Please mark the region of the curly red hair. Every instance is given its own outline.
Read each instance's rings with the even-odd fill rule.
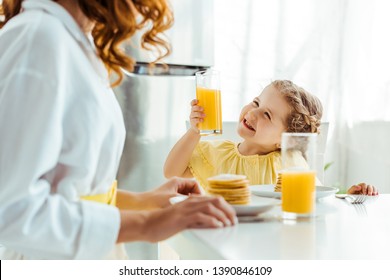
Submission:
[[[169,42],[159,35],[171,27],[173,23],[173,14],[167,0],[77,0],[78,4],[85,15],[95,23],[92,33],[98,54],[111,74],[113,72],[118,76],[113,86],[119,85],[123,78],[122,68],[130,72],[133,71],[135,63],[134,59],[125,53],[122,47],[123,42],[130,39],[137,31],[144,28],[151,23],[151,27],[143,35],[141,41],[141,47],[148,50],[157,50],[158,56],[152,65],[159,61],[163,58],[170,54],[171,48]],[[0,13],[3,17],[0,21],[0,28],[4,26],[8,21],[20,12],[22,0],[4,0],[0,8]]]

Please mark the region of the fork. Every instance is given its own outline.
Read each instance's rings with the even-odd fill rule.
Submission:
[[[366,200],[366,195],[336,195],[336,197],[341,198],[347,199],[351,204],[363,204]]]
[[[353,195],[355,196],[349,195],[351,196],[346,196],[352,198],[353,200],[352,199],[351,204],[363,204],[365,202],[366,198],[366,196],[364,195]]]

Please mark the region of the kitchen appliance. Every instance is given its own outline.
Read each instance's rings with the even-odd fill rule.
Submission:
[[[185,123],[190,113],[190,101],[195,98],[195,72],[211,67],[214,63],[213,45],[214,45],[213,1],[205,0],[171,0],[175,21],[173,26],[166,34],[172,46],[172,54],[163,60],[169,68],[157,64],[151,72],[147,67],[149,62],[154,60],[153,54],[143,50],[139,47],[139,32],[132,42],[133,47],[126,46],[126,50],[137,62],[133,73],[127,73],[121,85],[114,90],[123,112],[127,132],[125,146],[117,176],[119,188],[134,191],[146,191],[160,185],[167,180],[163,177],[163,166],[167,155],[172,147],[186,131]],[[157,259],[158,255],[157,245],[139,242],[126,245],[130,258],[137,259]]]

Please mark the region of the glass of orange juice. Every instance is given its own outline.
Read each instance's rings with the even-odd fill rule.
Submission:
[[[208,70],[200,71],[195,73],[196,79],[196,99],[199,101],[198,105],[203,107],[205,115],[204,121],[201,124],[200,122],[198,127],[201,135],[218,134],[222,134],[222,114],[221,101],[220,78],[220,72],[214,69],[206,69]]]
[[[315,170],[316,148],[316,133],[283,133],[281,145],[282,161],[281,181],[282,191],[282,205],[283,217],[287,219],[293,219],[313,217],[315,212],[315,188],[316,174]]]

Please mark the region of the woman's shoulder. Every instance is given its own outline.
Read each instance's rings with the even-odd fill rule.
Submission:
[[[50,49],[53,51],[61,52],[64,51],[64,47],[70,38],[69,33],[63,23],[52,15],[45,13],[40,14],[40,19],[33,23],[36,27],[34,35],[36,41],[41,43],[42,48]]]
[[[8,42],[14,42],[18,44],[14,47],[20,46],[25,52],[26,50],[44,54],[47,57],[54,53],[56,55],[64,50],[64,42],[68,41],[69,35],[64,25],[56,18],[54,16],[39,10],[34,10],[32,11],[26,11],[11,19],[3,28],[4,35],[13,39]]]
[[[47,32],[51,32],[52,35],[56,35],[53,32],[54,30],[57,31],[60,29],[64,28],[64,27],[60,20],[54,16],[42,10],[36,9],[38,10],[27,10],[19,14],[11,19],[5,26],[9,28],[21,27],[30,29],[30,31],[35,30],[43,31]]]

